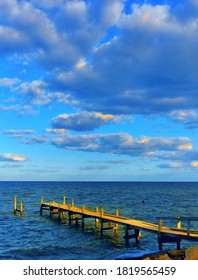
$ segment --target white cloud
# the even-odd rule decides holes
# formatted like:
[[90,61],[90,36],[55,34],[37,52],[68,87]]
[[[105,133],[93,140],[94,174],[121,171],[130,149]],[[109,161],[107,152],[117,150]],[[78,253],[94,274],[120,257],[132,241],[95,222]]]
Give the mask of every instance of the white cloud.
[[12,87],[14,86],[20,82],[21,81],[17,78],[13,78],[3,77],[5,78],[1,78],[0,81],[0,86],[3,87],[10,89],[14,88]]
[[168,118],[169,116],[172,120],[177,121],[177,122],[182,124],[187,128],[193,129],[194,128],[198,128],[198,111],[193,109],[194,110],[174,110],[168,114]]
[[168,138],[164,137],[158,137],[149,138],[144,136],[137,139],[135,139],[130,135],[126,133],[102,134],[85,134],[77,136],[68,133],[52,140],[52,144],[60,148],[71,150],[76,150],[93,151],[103,153],[109,153],[127,155],[134,157],[142,157],[140,156],[150,157],[152,152],[152,157],[162,157],[163,153],[169,152],[173,152],[172,157],[182,149],[177,148],[182,145],[191,145],[191,141],[189,138],[185,137]]
[[27,161],[28,159],[27,157],[22,155],[8,154],[2,154],[4,155],[0,155],[0,161],[16,162],[20,162]]
[[66,132],[66,130],[64,129],[58,129],[46,128],[46,132],[50,133],[59,134],[65,134]]
[[35,131],[31,130],[3,130],[4,135],[5,134],[17,136],[24,135],[28,135],[33,133]]
[[54,118],[51,123],[53,128],[60,128],[72,130],[81,131],[92,130],[96,128],[98,128],[106,123],[116,121],[118,118],[110,114],[105,114],[98,112],[88,112],[84,111],[86,112],[81,112],[73,114],[61,114]]

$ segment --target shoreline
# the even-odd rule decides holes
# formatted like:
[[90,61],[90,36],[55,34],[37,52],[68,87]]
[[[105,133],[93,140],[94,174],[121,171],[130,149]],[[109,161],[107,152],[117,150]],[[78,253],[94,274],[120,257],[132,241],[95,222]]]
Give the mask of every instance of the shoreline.
[[145,255],[140,259],[145,260],[198,260],[198,246],[191,246],[185,249],[179,249],[163,251],[155,253]]

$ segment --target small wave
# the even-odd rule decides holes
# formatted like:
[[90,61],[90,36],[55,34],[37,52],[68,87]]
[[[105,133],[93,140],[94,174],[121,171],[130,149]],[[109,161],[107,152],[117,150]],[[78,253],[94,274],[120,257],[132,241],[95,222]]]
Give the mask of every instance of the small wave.
[[122,252],[117,255],[113,255],[112,254],[111,259],[118,260],[139,260],[143,258],[145,257],[143,256],[149,255],[155,253],[157,253],[157,251],[155,251],[144,249],[146,250],[141,249],[143,250],[134,250],[126,251],[122,253]]

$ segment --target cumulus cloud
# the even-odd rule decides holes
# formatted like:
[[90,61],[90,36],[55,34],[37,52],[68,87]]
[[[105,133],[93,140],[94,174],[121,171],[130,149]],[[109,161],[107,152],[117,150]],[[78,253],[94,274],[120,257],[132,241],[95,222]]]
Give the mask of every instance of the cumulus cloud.
[[[197,111],[196,90],[198,86],[198,65],[195,60],[198,41],[196,16],[192,11],[197,9],[197,2],[193,0],[181,5],[176,3],[173,10],[169,1],[158,5],[147,2],[141,4],[133,3],[126,13],[124,0],[87,1],[79,0],[65,2],[61,0],[51,1],[41,1],[33,0],[29,2],[11,0],[9,1],[0,1],[0,14],[3,19],[4,25],[0,25],[2,36],[5,32],[5,28],[13,30],[17,34],[9,37],[14,41],[9,44],[8,39],[2,37],[1,47],[12,47],[20,54],[25,54],[31,57],[30,64],[33,59],[49,71],[46,79],[21,83],[16,90],[22,94],[24,102],[45,106],[56,102],[71,105],[79,105],[85,111],[95,112],[95,108],[103,113],[118,114],[136,114],[153,115],[162,114],[167,115],[176,110],[193,110]],[[184,19],[182,8],[188,16]],[[0,82],[7,86],[9,81]],[[0,53],[4,54],[6,51],[2,49]],[[48,89],[53,87],[53,93]]]
[[18,84],[20,81],[18,78],[13,78],[3,77],[5,78],[1,78],[0,81],[0,86],[3,87],[7,88],[12,89],[14,85]]
[[16,111],[20,115],[30,114],[34,115],[38,113],[38,109],[41,106],[47,106],[58,103],[66,105],[73,107],[77,106],[79,102],[73,98],[69,93],[58,91],[49,91],[47,83],[42,80],[34,80],[30,82],[23,82],[17,78],[9,78],[5,77],[5,78],[0,79],[0,85],[1,87],[9,90],[7,97],[9,93],[9,98],[2,99],[2,105],[0,105],[0,109],[3,111]]
[[194,110],[175,110],[168,114],[169,118],[177,122],[182,124],[187,128],[191,129],[198,128],[198,111]]
[[52,144],[57,147],[69,150],[78,150],[94,152],[107,153],[119,154],[128,155],[134,157],[147,156],[153,155],[157,152],[166,151],[179,151],[181,145],[190,145],[192,141],[188,138],[183,137],[169,138],[162,137],[156,138],[141,138],[135,139],[127,133],[101,134],[84,134],[77,136],[68,133],[60,137],[52,139]]
[[[153,137],[145,136],[134,138],[129,134],[122,132],[103,134],[85,134],[104,125],[111,124],[133,115],[151,117],[167,118],[177,124],[182,124],[187,129],[198,129],[198,101],[197,97],[198,81],[198,64],[196,60],[198,40],[197,32],[198,28],[197,16],[198,10],[197,0],[181,1],[152,1],[99,0],[95,1],[79,0],[42,0],[20,1],[14,0],[0,1],[0,41],[0,54],[2,58],[2,65],[6,65],[5,76],[0,78],[1,96],[0,110],[4,116],[11,115],[12,111],[22,117],[26,114],[38,116],[40,112],[44,117],[43,121],[47,120],[45,113],[51,119],[53,115],[50,125],[48,120],[44,127],[50,126],[42,135],[32,130],[4,130],[4,134],[11,137],[24,144],[50,143],[56,147],[68,150],[116,154],[153,160],[162,168],[181,168],[186,165],[197,168],[198,152],[193,146],[192,139],[185,137]],[[115,131],[133,131],[133,126],[117,127]],[[134,124],[134,135],[141,129]],[[148,134],[146,129],[142,128],[141,134]],[[7,155],[7,162],[13,157]],[[188,135],[179,131],[178,135]],[[5,160],[6,156],[2,155],[1,160]],[[67,130],[75,131],[74,135]],[[67,113],[75,109],[75,113]],[[39,123],[39,129],[43,129]]]
[[106,123],[116,121],[117,118],[110,114],[103,114],[99,112],[78,112],[80,113],[70,114],[61,114],[54,118],[51,123],[53,128],[66,129],[80,131],[92,130],[101,126],[105,124]]
[[48,142],[46,135],[34,135],[36,132],[33,130],[3,130],[2,133],[11,137],[15,139],[19,142],[25,144],[31,145],[36,144],[44,144]]
[[96,106],[100,110],[104,112],[123,114],[166,114],[176,109],[195,108],[197,105],[196,98],[197,78],[198,66],[193,57],[196,57],[197,33],[194,19],[190,19],[185,23],[175,16],[167,5],[155,5],[147,4],[141,5],[133,4],[131,13],[126,15],[121,13],[119,18],[116,22],[117,34],[109,43],[98,46],[92,54],[89,62],[82,68],[72,72],[72,74],[67,72],[57,73],[55,83],[59,84],[63,87],[69,88],[82,103],[87,110],[93,110]]
[[13,162],[20,162],[27,161],[28,159],[27,157],[22,155],[8,154],[2,154],[4,155],[0,155],[0,161]]

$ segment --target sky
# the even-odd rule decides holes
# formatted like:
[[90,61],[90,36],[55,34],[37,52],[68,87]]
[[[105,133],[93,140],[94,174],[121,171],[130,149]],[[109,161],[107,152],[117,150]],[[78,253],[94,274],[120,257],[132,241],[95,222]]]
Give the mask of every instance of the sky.
[[198,181],[198,145],[197,141],[198,123],[198,0],[89,0],[0,0],[0,123],[0,180],[59,181]]

